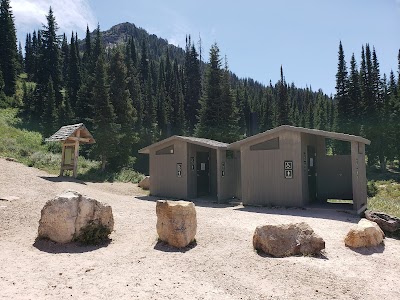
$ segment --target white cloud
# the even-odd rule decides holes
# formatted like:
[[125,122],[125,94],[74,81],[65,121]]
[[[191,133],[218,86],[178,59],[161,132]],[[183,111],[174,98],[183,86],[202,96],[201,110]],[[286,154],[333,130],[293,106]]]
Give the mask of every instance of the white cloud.
[[88,3],[88,0],[11,0],[10,3],[12,11],[14,15],[18,35],[27,33],[42,27],[42,24],[46,24],[46,16],[51,5],[57,23],[59,27],[58,35],[64,33],[70,34],[73,31],[78,31],[81,35],[86,29],[87,24],[92,31],[97,25],[96,19]]

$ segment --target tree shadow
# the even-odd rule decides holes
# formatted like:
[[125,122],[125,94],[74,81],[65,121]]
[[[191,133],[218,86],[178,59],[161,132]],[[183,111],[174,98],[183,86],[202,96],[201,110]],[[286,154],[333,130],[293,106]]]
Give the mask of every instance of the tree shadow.
[[57,243],[48,239],[41,239],[37,238],[33,244],[34,247],[43,252],[54,254],[66,253],[73,254],[90,252],[106,247],[111,243],[112,239],[108,239],[102,243],[98,245],[83,245],[77,242],[73,242],[64,244]]
[[80,184],[84,185],[88,185],[85,182],[72,177],[66,177],[64,176],[62,177],[58,176],[60,177],[42,176],[38,176],[41,178],[48,181],[55,182],[71,182]]
[[366,255],[364,256],[371,255],[377,253],[383,253],[385,246],[384,242],[383,241],[380,245],[372,247],[362,247],[358,248],[346,247],[349,249],[359,254]]
[[329,260],[329,259],[326,254],[325,250],[323,250],[318,253],[311,254],[307,255],[300,254],[285,256],[281,257],[277,257],[273,256],[270,254],[266,253],[261,250],[255,250],[255,251],[260,257],[267,258],[277,259],[291,257],[309,257],[324,260]]
[[182,248],[177,248],[170,245],[166,242],[159,240],[158,240],[154,247],[154,249],[159,251],[172,253],[173,252],[177,253],[175,252],[185,253],[190,250],[196,247],[197,245],[196,239],[187,246]]

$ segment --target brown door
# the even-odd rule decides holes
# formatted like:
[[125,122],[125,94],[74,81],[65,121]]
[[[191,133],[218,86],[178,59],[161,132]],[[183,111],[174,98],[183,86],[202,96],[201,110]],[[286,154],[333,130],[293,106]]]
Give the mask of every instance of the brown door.
[[209,152],[197,152],[196,154],[197,178],[197,197],[202,196],[209,195],[210,191],[209,157]]
[[311,202],[315,201],[317,198],[317,191],[316,170],[316,154],[315,147],[313,146],[307,146],[307,151],[308,159],[307,157],[308,171],[308,179],[309,197]]

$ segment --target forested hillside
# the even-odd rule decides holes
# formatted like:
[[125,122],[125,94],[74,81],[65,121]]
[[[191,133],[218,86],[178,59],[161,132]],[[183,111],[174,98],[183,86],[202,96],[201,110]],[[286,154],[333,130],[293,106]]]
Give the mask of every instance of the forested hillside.
[[[222,58],[217,44],[213,45],[208,53],[200,53],[199,41],[194,41],[188,34],[185,50],[169,44],[166,40],[150,34],[130,23],[119,24],[106,31],[87,29],[86,37],[82,39],[73,32],[67,40],[66,34],[60,35],[54,15],[50,7],[46,25],[27,34],[24,52],[21,46],[17,48],[13,16],[8,0],[1,0],[0,35],[0,107],[18,107],[26,127],[41,132],[46,138],[63,125],[83,122],[92,133],[98,143],[83,152],[85,156],[101,160],[103,169],[116,170],[129,166],[146,173],[148,168],[146,157],[137,155],[137,150],[154,142],[172,135],[192,135],[230,142],[285,124],[358,134],[372,140],[372,145],[367,149],[370,164],[380,161],[383,169],[387,160],[399,159],[400,143],[395,139],[399,128],[400,84],[398,77],[393,73],[381,76],[376,51],[367,44],[362,47],[360,68],[353,53],[348,72],[343,49],[340,43],[337,79],[337,93],[333,99],[320,90],[313,91],[311,87],[299,88],[286,80],[283,68],[276,70],[281,76],[278,82],[266,85],[249,78],[240,78],[230,72],[226,57]],[[332,145],[332,151],[338,153],[346,151],[343,147]]]

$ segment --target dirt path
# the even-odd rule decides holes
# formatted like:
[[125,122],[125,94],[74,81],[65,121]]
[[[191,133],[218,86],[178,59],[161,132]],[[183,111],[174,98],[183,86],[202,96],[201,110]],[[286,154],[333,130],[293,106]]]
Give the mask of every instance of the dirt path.
[[[7,299],[298,299],[397,299],[400,294],[399,276],[400,272],[400,241],[387,238],[384,246],[356,252],[345,247],[342,240],[349,227],[359,219],[349,214],[324,210],[282,210],[220,205],[205,202],[196,204],[198,223],[197,246],[185,252],[177,252],[167,247],[156,245],[156,230],[155,199],[143,195],[136,185],[128,184],[60,182],[57,178],[44,172],[0,159],[0,196],[18,196],[18,200],[0,202],[0,299]],[[112,205],[115,221],[115,232],[111,233],[112,241],[107,247],[79,247],[74,245],[60,246],[50,242],[35,243],[40,211],[47,200],[67,189],[75,190]],[[326,240],[326,259],[307,257],[273,258],[260,256],[252,248],[252,235],[256,226],[268,223],[285,223],[305,221]]]

